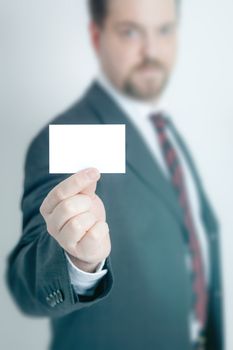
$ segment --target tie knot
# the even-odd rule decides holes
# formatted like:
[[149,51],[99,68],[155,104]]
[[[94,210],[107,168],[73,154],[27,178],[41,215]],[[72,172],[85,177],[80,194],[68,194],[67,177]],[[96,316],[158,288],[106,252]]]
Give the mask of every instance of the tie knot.
[[167,118],[161,113],[163,112],[157,112],[159,113],[155,113],[150,116],[150,118],[155,125],[157,129],[162,130],[164,129],[167,123]]

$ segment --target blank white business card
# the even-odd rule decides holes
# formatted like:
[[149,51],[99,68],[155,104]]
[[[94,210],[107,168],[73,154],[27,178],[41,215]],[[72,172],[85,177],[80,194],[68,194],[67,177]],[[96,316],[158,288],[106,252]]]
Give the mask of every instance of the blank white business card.
[[83,169],[90,167],[95,167],[102,173],[126,173],[126,160],[125,137],[125,124],[100,124],[102,125],[89,124],[75,125],[71,124],[67,125],[49,125],[49,173],[75,173]]

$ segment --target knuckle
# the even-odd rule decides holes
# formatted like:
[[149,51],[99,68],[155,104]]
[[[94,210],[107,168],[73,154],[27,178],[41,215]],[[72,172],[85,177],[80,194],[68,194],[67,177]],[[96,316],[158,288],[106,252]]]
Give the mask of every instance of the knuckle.
[[47,230],[50,235],[55,236],[56,232],[55,224],[51,217],[48,216],[46,222]]
[[110,240],[108,240],[104,242],[102,250],[102,257],[105,258],[110,255],[111,251],[111,244]]
[[62,191],[60,187],[58,187],[54,189],[54,193],[53,193],[55,200],[60,202],[61,201],[63,200],[63,195]]
[[76,222],[75,218],[71,218],[68,223],[67,226],[68,226],[68,230],[74,231],[76,227]]
[[107,223],[105,222],[101,222],[100,226],[102,234],[104,237],[107,237],[109,232],[109,227]]
[[94,228],[90,230],[90,235],[92,239],[93,240],[97,242],[100,240],[100,236],[99,231],[97,228]]
[[40,214],[44,217],[44,210],[42,204],[39,209]]
[[72,255],[81,260],[87,260],[86,254],[85,253],[79,243],[76,243],[74,247],[73,248],[73,253]]
[[65,242],[64,245],[65,250],[67,250],[70,254],[75,255],[75,244],[73,242],[69,240],[70,241]]
[[78,218],[76,217],[75,217],[71,219],[69,223],[70,229],[73,231],[77,231],[81,232],[82,230],[82,226]]
[[53,225],[49,222],[47,222],[47,230],[50,235],[54,236],[54,234],[53,231],[54,233]]
[[39,211],[42,216],[45,217],[46,213],[45,207],[46,203],[47,197],[45,198],[44,199],[41,204],[39,208]]
[[111,252],[111,244],[108,244],[105,250],[105,257],[109,256]]
[[64,212],[68,212],[68,213],[73,211],[73,207],[69,200],[64,200],[62,206],[62,208]]
[[88,222],[90,226],[90,227],[94,226],[97,220],[95,215],[92,213],[91,212],[88,218]]
[[98,222],[98,224],[94,226],[94,227],[89,230],[91,237],[91,238],[97,242],[98,242],[102,241],[105,236],[108,237],[109,229],[108,224],[105,222]]
[[86,213],[86,218],[88,222],[92,225],[96,222],[96,216],[91,212],[86,212],[85,215]]
[[108,234],[109,230],[109,226],[107,222],[105,222],[103,223],[104,229]]

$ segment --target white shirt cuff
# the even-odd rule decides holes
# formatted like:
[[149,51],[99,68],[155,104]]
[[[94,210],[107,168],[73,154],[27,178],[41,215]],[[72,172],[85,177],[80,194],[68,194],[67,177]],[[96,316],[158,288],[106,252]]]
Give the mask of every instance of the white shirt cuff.
[[84,271],[75,266],[66,252],[65,250],[64,252],[68,262],[68,270],[71,282],[73,286],[76,293],[80,295],[89,295],[87,296],[94,294],[95,288],[102,277],[106,274],[108,270],[103,268],[106,259],[105,259],[100,263],[95,272],[92,272],[94,273]]

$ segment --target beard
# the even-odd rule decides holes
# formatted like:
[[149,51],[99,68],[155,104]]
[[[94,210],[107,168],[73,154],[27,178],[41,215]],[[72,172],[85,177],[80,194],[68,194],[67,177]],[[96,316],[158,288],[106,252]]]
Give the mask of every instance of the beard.
[[165,67],[159,61],[150,59],[146,59],[139,65],[131,70],[131,71],[125,79],[122,86],[122,91],[129,96],[143,101],[155,100],[160,96],[165,89],[168,83],[169,79],[169,73]]

